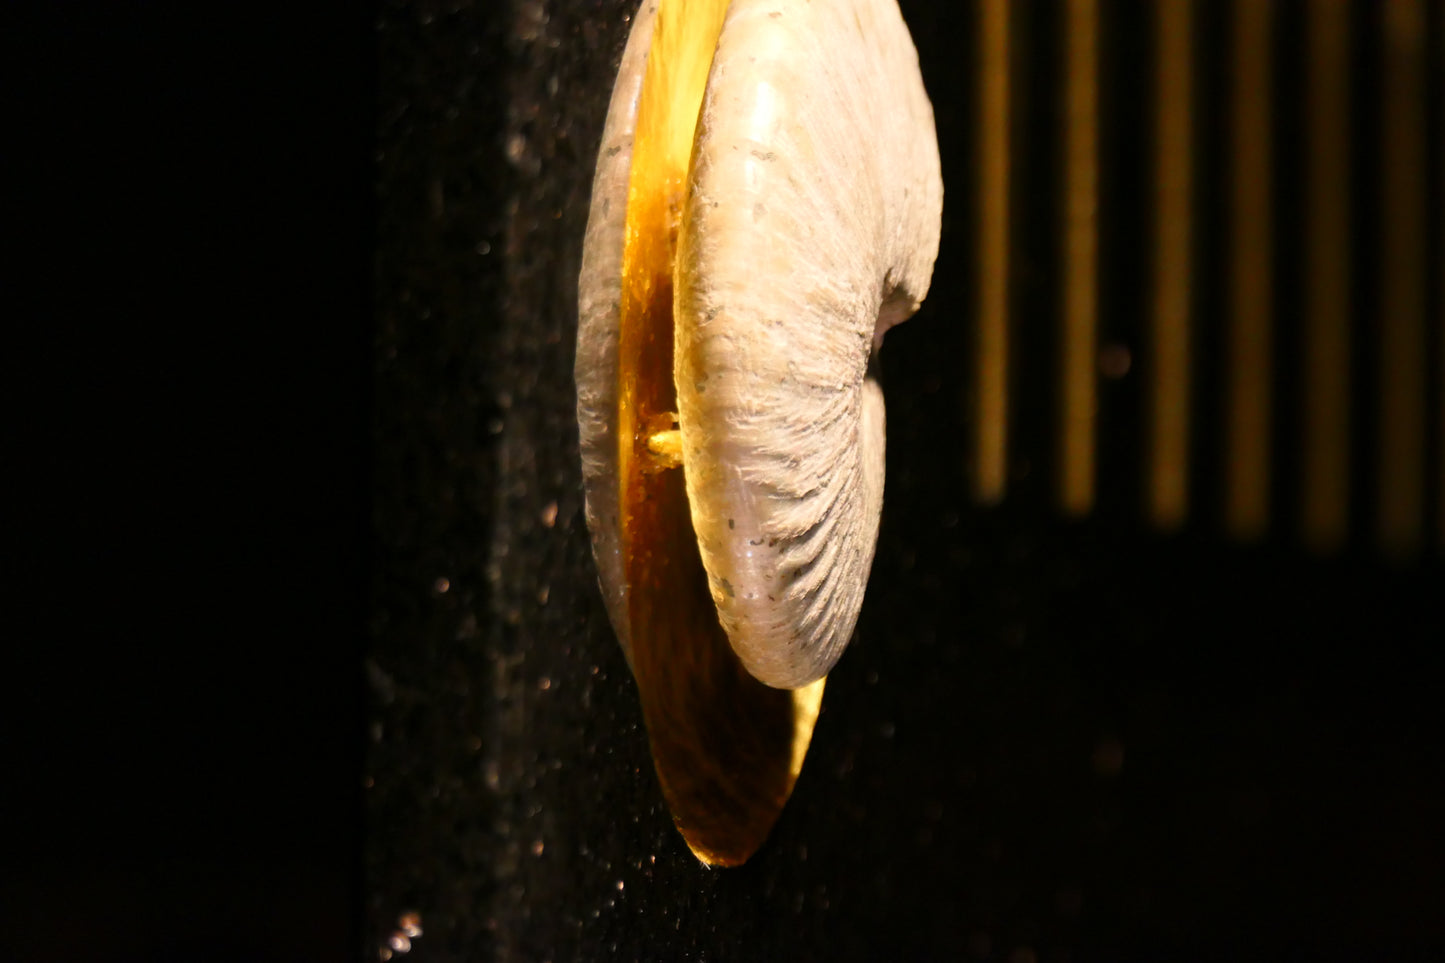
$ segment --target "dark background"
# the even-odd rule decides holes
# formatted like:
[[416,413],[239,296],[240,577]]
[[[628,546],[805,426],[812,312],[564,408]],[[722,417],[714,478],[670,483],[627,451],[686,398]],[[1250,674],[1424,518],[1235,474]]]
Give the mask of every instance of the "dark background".
[[0,778],[0,910],[10,958],[40,960],[355,960],[360,954],[362,654],[370,562],[370,378],[375,44],[366,4],[119,3],[7,4],[0,14],[5,128],[5,477],[3,774]]
[[[1435,958],[1445,947],[1439,561],[1389,566],[1368,550],[1368,513],[1340,558],[1303,556],[1284,520],[1262,545],[1238,547],[1218,534],[1216,463],[1197,457],[1195,522],[1168,538],[1140,524],[1139,371],[1104,386],[1100,511],[1084,522],[1064,522],[1050,509],[1056,114],[1057,3],[1019,3],[1013,487],[1001,508],[981,510],[966,496],[972,203],[972,16],[964,4],[904,3],[937,115],[947,197],[938,272],[924,311],[890,335],[881,361],[890,422],[887,506],[859,636],[833,674],[805,771],[768,844],[741,870],[704,871],[686,850],[661,803],[631,680],[600,605],[582,516],[571,376],[576,274],[595,153],[630,2],[340,4],[279,13],[150,3],[7,15],[17,173],[6,201],[26,253],[13,261],[16,343],[9,354],[16,550],[6,552],[12,616],[2,904],[17,956],[38,959],[375,959],[405,910],[422,916],[410,959],[1039,959]],[[1146,202],[1148,23],[1106,3],[1104,339],[1142,355]],[[1219,16],[1202,18],[1202,169],[1216,169],[1225,73]],[[1210,325],[1199,334],[1199,411],[1212,411],[1222,363]],[[1289,385],[1294,294],[1282,283],[1280,380]],[[1201,274],[1222,263],[1222,224],[1200,223]],[[1284,177],[1281,236],[1301,216]],[[1286,121],[1280,169],[1301,161]],[[1199,451],[1216,451],[1218,427],[1204,416]],[[1218,290],[1200,285],[1200,315],[1217,312]],[[1365,106],[1373,89],[1367,60],[1355,87]],[[1355,266],[1365,292],[1376,271],[1366,255]],[[1221,188],[1206,172],[1202,210]],[[1284,240],[1280,271],[1298,271]]]

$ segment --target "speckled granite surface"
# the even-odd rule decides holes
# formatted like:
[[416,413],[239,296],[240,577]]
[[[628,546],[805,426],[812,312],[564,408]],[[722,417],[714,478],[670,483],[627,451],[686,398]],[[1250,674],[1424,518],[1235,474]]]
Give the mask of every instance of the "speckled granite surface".
[[[1064,523],[1048,508],[1049,298],[1055,269],[1047,238],[1047,194],[1020,198],[1017,481],[1007,503],[990,512],[970,504],[964,455],[970,254],[968,15],[964,4],[904,2],[936,108],[947,193],[943,242],[933,289],[921,314],[889,336],[882,363],[889,421],[887,493],[879,549],[856,640],[831,677],[807,766],[767,845],[741,870],[705,870],[687,851],[662,805],[632,680],[603,613],[583,522],[571,378],[577,272],[591,171],[631,0],[382,3],[378,11],[377,228],[374,430],[374,560],[368,657],[364,956],[379,959],[405,911],[421,919],[405,960],[906,959],[1000,960],[1401,958],[1445,945],[1442,749],[1440,572],[1380,568],[1368,557],[1309,562],[1282,541],[1247,550],[1225,544],[1205,525],[1168,539],[1141,530],[1135,509],[1137,386],[1127,377],[1106,386],[1102,403],[1116,428],[1105,442],[1101,512],[1086,523]],[[1138,298],[1127,259],[1108,264],[1106,337],[1138,347]],[[1047,125],[1022,123],[1021,177],[1048,184]],[[1050,77],[1051,47],[1026,30],[1020,55],[1040,65],[1022,103]],[[1134,173],[1124,159],[1105,189],[1127,194]],[[1045,22],[1054,5],[1035,3],[1019,16]],[[1116,94],[1134,81],[1121,67],[1107,79]],[[1117,49],[1129,56],[1133,33],[1120,29]]]

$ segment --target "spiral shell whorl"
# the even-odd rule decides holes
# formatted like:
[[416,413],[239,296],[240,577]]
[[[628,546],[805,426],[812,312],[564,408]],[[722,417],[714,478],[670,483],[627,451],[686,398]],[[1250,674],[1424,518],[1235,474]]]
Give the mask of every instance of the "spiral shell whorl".
[[[866,376],[876,334],[914,311],[927,290],[938,242],[941,190],[931,108],[918,75],[914,49],[894,3],[869,0],[822,3],[734,1],[724,27],[704,102],[678,253],[676,378],[689,502],[711,591],[730,642],[750,673],[771,686],[795,688],[823,676],[840,656],[856,624],[876,541],[883,486],[884,416],[881,390]],[[862,56],[837,57],[838,49],[861,50]]]

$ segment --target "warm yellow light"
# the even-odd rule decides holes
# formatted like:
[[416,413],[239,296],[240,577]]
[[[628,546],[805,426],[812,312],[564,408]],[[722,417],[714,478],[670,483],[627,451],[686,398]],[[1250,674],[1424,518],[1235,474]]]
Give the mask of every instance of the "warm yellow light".
[[[672,294],[677,232],[699,112],[728,0],[667,0],[659,5],[639,100],[630,173],[624,254],[619,367],[619,473],[624,482],[620,491],[622,518],[627,519],[636,489],[630,482],[641,470],[633,464],[640,446],[639,429],[651,416],[676,409],[672,377]],[[625,549],[629,526],[622,527]]]
[[632,660],[660,784],[677,826],[695,855],[711,864],[734,865],[743,861],[762,843],[788,797],[802,765],[820,709],[824,680],[794,692],[769,688],[749,675],[734,653],[719,622],[700,557],[686,493],[673,368],[674,334],[673,295],[678,229],[688,187],[689,170],[706,83],[728,5],[727,0],[662,0],[658,8],[639,100],[629,177],[618,359],[618,463],[621,548],[627,585]]

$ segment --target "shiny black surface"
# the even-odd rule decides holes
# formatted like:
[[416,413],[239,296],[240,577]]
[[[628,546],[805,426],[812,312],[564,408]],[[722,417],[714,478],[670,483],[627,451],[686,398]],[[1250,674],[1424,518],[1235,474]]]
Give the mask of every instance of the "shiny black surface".
[[[1362,546],[1333,561],[1303,557],[1287,530],[1253,549],[1228,544],[1217,532],[1216,480],[1201,467],[1196,522],[1180,536],[1153,535],[1138,522],[1139,371],[1105,385],[1101,510],[1086,522],[1064,522],[1049,507],[1050,313],[1057,268],[1050,236],[1051,77],[1050,3],[1021,6],[1022,87],[1019,225],[1015,483],[1004,506],[985,511],[967,499],[965,370],[970,348],[970,16],[965,5],[904,3],[937,113],[947,195],[943,243],[933,289],[921,314],[889,335],[881,364],[890,417],[887,496],[879,550],[856,641],[832,675],[807,765],[769,842],[743,869],[706,871],[687,851],[661,803],[632,682],[600,603],[583,520],[571,381],[576,279],[592,166],[630,3],[557,3],[490,10],[386,3],[380,13],[376,395],[376,564],[369,659],[365,937],[374,954],[409,909],[423,918],[407,959],[1080,959],[1405,958],[1445,947],[1441,681],[1439,568],[1384,566]],[[1147,81],[1147,25],[1122,16],[1109,36],[1107,195],[1122,201],[1106,271],[1105,339],[1141,350],[1139,273],[1141,145],[1129,92]]]
[[[6,211],[24,250],[10,268],[7,449],[6,651],[0,914],[15,959],[378,959],[405,911],[421,917],[406,960],[969,959],[981,960],[1434,959],[1445,953],[1440,558],[1389,566],[1368,548],[1369,473],[1358,478],[1360,530],[1340,559],[1302,556],[1286,523],[1252,549],[1219,536],[1217,464],[1197,458],[1197,512],[1182,535],[1152,534],[1138,522],[1147,112],[1148,24],[1106,1],[1104,340],[1130,349],[1137,367],[1103,386],[1100,510],[1085,522],[1062,521],[1050,507],[1055,106],[1057,2],[1016,2],[1019,47],[1014,484],[997,510],[971,504],[965,450],[972,280],[972,21],[967,4],[904,2],[937,114],[947,196],[938,272],[925,310],[890,335],[880,363],[890,417],[887,496],[877,559],[856,640],[832,676],[805,771],[769,842],[743,869],[704,871],[684,847],[661,803],[632,682],[602,610],[582,517],[571,377],[576,274],[598,135],[626,28],[626,0],[462,2],[263,9],[144,4],[5,11],[16,201]],[[1218,171],[1224,60],[1204,59],[1202,170]],[[1282,250],[1280,385],[1291,385],[1298,257]],[[1281,98],[1297,101],[1301,2],[1282,2]],[[1298,412],[1280,412],[1281,518],[1293,510]],[[1200,411],[1218,411],[1219,344],[1209,327],[1200,334]],[[1217,210],[1201,221],[1201,259],[1217,275],[1222,232]],[[1298,116],[1281,119],[1282,171],[1300,163]],[[1299,223],[1298,179],[1281,178],[1281,219]],[[1364,57],[1355,96],[1368,107],[1374,66]],[[1355,268],[1364,291],[1377,270],[1365,245]],[[1218,426],[1202,415],[1200,453],[1215,450]],[[1445,55],[1430,46],[1434,104]],[[1201,314],[1218,313],[1219,290],[1201,290]],[[1201,26],[1217,53],[1221,14]],[[1360,184],[1374,175],[1362,137]]]

